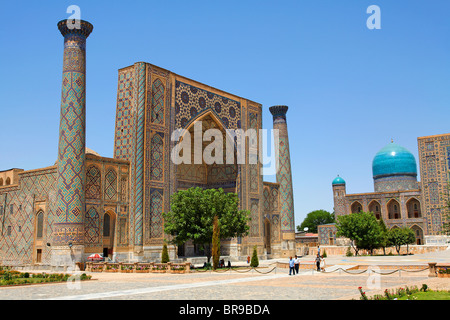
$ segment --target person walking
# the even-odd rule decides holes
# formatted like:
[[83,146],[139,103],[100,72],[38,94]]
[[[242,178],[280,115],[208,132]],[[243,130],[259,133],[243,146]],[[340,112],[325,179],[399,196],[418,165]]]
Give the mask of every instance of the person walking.
[[295,271],[297,274],[299,273],[299,269],[300,261],[297,255],[295,255],[295,259],[294,263]]
[[316,259],[315,259],[317,271],[319,271],[320,273],[321,269],[320,265],[321,263],[321,258],[319,254],[317,254]]
[[322,255],[321,267],[321,271],[323,271],[324,273],[325,269],[325,259]]
[[289,274],[290,276],[292,272],[294,276],[295,274],[295,262],[292,257],[291,255],[289,262]]

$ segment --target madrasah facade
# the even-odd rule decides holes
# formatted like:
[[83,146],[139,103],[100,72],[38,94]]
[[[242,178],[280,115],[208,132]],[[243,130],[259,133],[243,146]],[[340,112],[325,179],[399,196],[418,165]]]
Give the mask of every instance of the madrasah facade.
[[[163,212],[170,211],[170,194],[192,187],[221,188],[226,192],[234,192],[238,194],[240,210],[249,210],[251,217],[248,236],[222,240],[220,253],[233,259],[241,259],[251,254],[255,245],[261,257],[286,257],[295,254],[295,230],[292,180],[286,115],[288,106],[275,106],[268,108],[273,116],[273,126],[279,133],[277,183],[263,182],[261,173],[262,164],[248,162],[250,145],[246,146],[244,163],[214,163],[174,164],[169,155],[175,143],[170,137],[174,130],[183,129],[191,133],[199,122],[203,132],[213,128],[224,132],[228,129],[262,129],[262,105],[258,103],[206,85],[145,62],[139,62],[118,71],[117,100],[113,158],[103,157],[86,146],[86,44],[93,27],[89,22],[78,20],[79,28],[70,28],[65,19],[58,23],[58,28],[64,38],[64,47],[58,157],[53,165],[33,170],[13,169],[0,171],[0,217],[2,225],[2,236],[0,240],[0,263],[8,265],[17,264],[63,266],[85,261],[90,254],[99,253],[120,262],[157,261],[161,256],[162,245],[170,238],[164,232]],[[172,259],[202,255],[201,249],[190,243],[177,247],[170,245],[169,250]]]

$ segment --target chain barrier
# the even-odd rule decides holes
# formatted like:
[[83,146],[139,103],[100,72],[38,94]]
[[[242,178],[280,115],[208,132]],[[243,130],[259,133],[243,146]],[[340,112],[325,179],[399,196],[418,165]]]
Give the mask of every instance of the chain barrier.
[[267,274],[270,273],[276,269],[278,267],[273,267],[272,270],[268,271],[269,272],[264,272],[260,271],[255,268],[254,268],[256,272],[263,274]]
[[347,273],[352,274],[361,274],[367,272],[367,270],[363,270],[362,272],[349,272],[346,270],[341,268],[337,268],[339,269],[336,269],[332,271],[320,271],[323,273],[331,273],[341,270]]
[[239,273],[246,273],[252,270],[254,268],[250,268],[247,270],[243,271],[239,271],[236,269],[232,271],[235,271]]
[[272,272],[278,267],[273,267],[270,271],[264,272],[258,270],[257,268],[252,267],[247,270],[239,271],[241,270],[231,268],[219,269],[213,270],[215,269],[207,269],[203,270],[197,269],[190,269],[196,272],[206,272],[210,271],[220,273],[224,273],[230,271],[234,271],[238,273],[246,273],[252,271],[250,270],[254,270],[259,273],[263,274],[267,274]]
[[[420,270],[416,270],[398,269],[391,272],[378,272],[375,270],[369,269],[373,272],[382,275],[387,275],[402,271],[409,272],[421,272],[429,269],[429,267],[427,267],[425,268]],[[368,269],[364,270],[361,272],[350,272],[341,268],[338,268],[338,269],[331,271],[321,271],[324,273],[332,273],[341,270],[348,274],[361,274],[366,272],[370,270]]]
[[[375,270],[371,269],[366,269],[359,272],[344,270],[346,269],[340,268],[336,269],[332,271],[319,271],[322,273],[333,273],[338,271],[342,271],[348,274],[359,275],[368,272],[369,270],[375,273],[382,275],[389,275],[398,272],[402,271],[407,272],[422,272],[429,269],[427,266],[426,268],[418,270],[397,269],[390,272],[379,272]],[[264,272],[257,269],[258,268],[251,267],[247,270],[240,270],[231,268],[215,269],[217,270],[211,269],[207,269],[203,270],[199,269],[190,269],[194,271],[202,273],[210,271],[211,272],[221,273],[225,273],[229,271],[234,271],[238,273],[245,273],[249,272],[253,270],[261,274],[268,274],[272,272],[278,268],[275,265],[271,270]],[[307,270],[317,270],[312,268]]]
[[201,270],[195,269],[190,269],[196,272],[198,272],[202,273],[210,271],[210,269]]

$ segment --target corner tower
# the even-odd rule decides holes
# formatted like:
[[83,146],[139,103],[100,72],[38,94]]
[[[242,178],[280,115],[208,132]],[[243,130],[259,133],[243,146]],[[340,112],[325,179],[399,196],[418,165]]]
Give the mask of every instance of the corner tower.
[[333,181],[332,183],[334,206],[335,217],[341,216],[346,214],[345,203],[346,189],[346,185],[345,180],[338,175]]
[[293,193],[292,178],[290,158],[289,143],[286,116],[288,106],[279,105],[268,108],[273,116],[273,129],[278,130],[279,140],[279,145],[275,154],[278,156],[277,181],[280,185],[279,189],[281,206],[280,208],[282,251],[284,256],[295,254],[295,231],[294,212]]
[[64,50],[59,138],[57,165],[57,191],[55,225],[52,247],[52,265],[71,265],[82,260],[84,249],[84,229],[83,222],[85,210],[85,136],[86,114],[85,106],[86,62],[86,40],[94,28],[90,23],[82,20],[63,20],[58,23],[58,28],[64,38]]

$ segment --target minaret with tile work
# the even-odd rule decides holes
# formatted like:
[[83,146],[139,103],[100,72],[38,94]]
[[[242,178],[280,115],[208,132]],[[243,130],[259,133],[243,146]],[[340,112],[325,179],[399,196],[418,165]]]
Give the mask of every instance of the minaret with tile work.
[[58,23],[58,28],[64,38],[64,50],[59,138],[57,165],[57,193],[54,232],[52,247],[52,265],[72,265],[83,260],[84,246],[84,228],[83,224],[85,211],[85,159],[86,115],[85,103],[86,99],[86,40],[94,28],[90,23],[82,20],[63,20]]
[[295,232],[294,209],[293,194],[292,177],[290,157],[288,133],[287,127],[286,114],[289,106],[280,105],[269,107],[270,112],[273,116],[273,129],[278,130],[279,142],[275,155],[278,156],[277,181],[280,185],[279,189],[280,197],[280,212],[282,244],[282,252],[283,256],[286,256],[295,254]]

